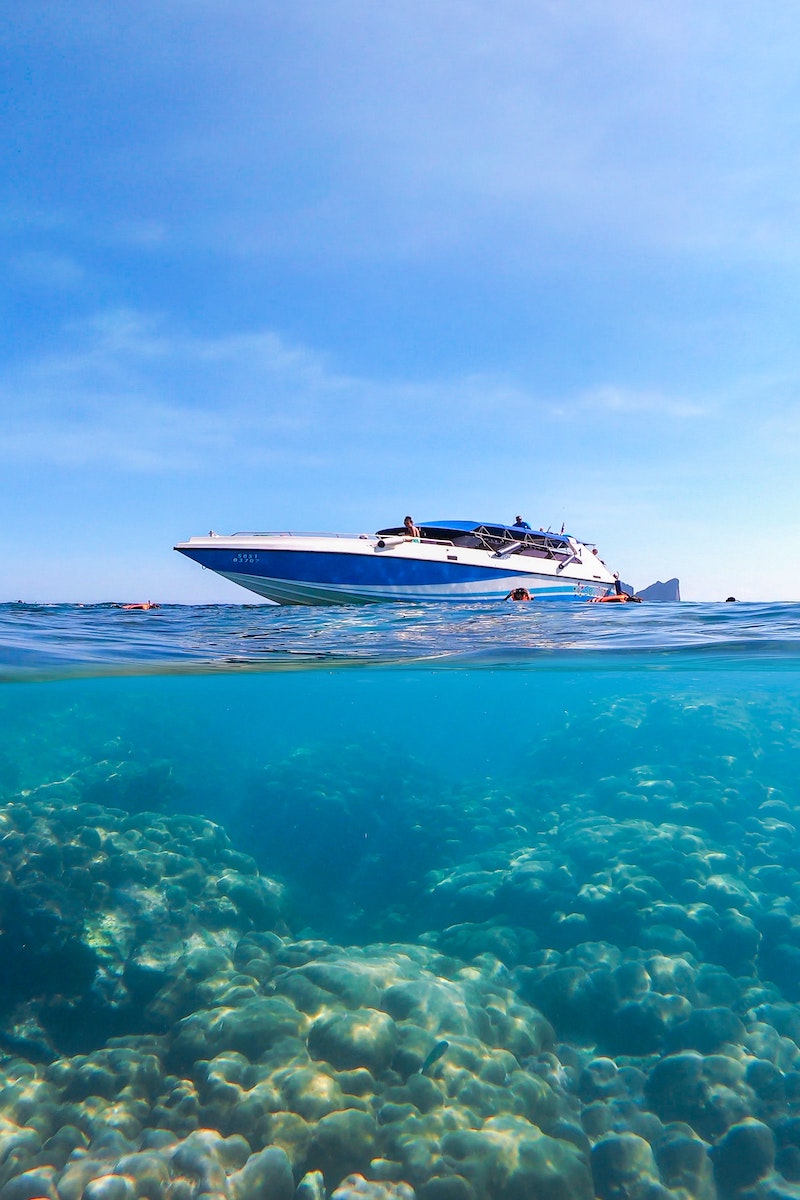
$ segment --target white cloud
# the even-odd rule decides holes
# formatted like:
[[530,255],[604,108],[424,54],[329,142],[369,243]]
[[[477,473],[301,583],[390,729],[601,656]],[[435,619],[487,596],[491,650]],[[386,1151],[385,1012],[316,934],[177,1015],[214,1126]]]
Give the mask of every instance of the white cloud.
[[[295,481],[305,471],[342,479],[349,469],[354,475],[421,479],[468,471],[501,478],[508,473],[555,480],[558,489],[603,476],[613,462],[625,460],[619,433],[635,445],[638,467],[665,459],[664,437],[671,425],[694,425],[715,414],[720,402],[607,384],[554,399],[520,379],[484,374],[455,375],[434,380],[379,379],[340,372],[323,356],[267,330],[205,337],[174,329],[164,319],[128,310],[113,310],[70,327],[60,348],[16,363],[0,376],[0,460],[6,464],[197,477],[269,468],[271,478]],[[690,451],[684,451],[678,469],[689,470]]]
[[[14,365],[0,380],[0,457],[8,461],[124,469],[134,471],[192,470],[207,464],[235,444],[244,455],[268,459],[278,452],[269,446],[277,438],[290,438],[308,427],[309,412],[288,402],[287,392],[302,393],[304,376],[302,356],[284,349],[273,334],[204,340],[170,333],[157,321],[129,311],[114,311],[71,329],[70,347]],[[271,404],[256,403],[256,388],[263,386],[273,392]]]
[[603,385],[583,392],[577,399],[577,405],[585,410],[630,416],[661,417],[673,420],[693,420],[714,415],[719,406],[707,398],[703,401],[673,396],[660,391],[634,390],[612,385]]
[[[282,468],[331,462],[340,457],[370,461],[414,457],[426,465],[445,454],[481,453],[492,463],[512,445],[515,454],[543,447],[542,429],[580,411],[582,424],[596,431],[604,413],[695,416],[700,410],[684,401],[606,386],[555,404],[518,380],[475,373],[432,381],[382,380],[342,373],[311,349],[289,343],[271,330],[204,337],[174,330],[162,319],[128,310],[113,310],[68,328],[65,345],[7,368],[0,378],[0,458],[6,461],[140,471],[193,472],[216,469],[228,461],[235,465],[280,463]],[[574,446],[580,442],[580,429],[571,434]]]

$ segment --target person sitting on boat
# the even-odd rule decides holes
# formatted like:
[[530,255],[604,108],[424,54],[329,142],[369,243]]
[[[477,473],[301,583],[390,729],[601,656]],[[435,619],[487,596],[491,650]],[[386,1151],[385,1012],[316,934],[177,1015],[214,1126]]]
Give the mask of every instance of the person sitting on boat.
[[511,590],[506,597],[507,600],[520,601],[529,601],[533,598],[527,588],[523,587],[518,587]]
[[421,530],[415,525],[411,516],[406,516],[404,519],[404,524],[406,535],[411,538],[419,540],[421,537]]
[[521,515],[516,515],[514,523],[512,528],[516,528],[528,530],[531,528],[530,524],[528,522],[524,521]]

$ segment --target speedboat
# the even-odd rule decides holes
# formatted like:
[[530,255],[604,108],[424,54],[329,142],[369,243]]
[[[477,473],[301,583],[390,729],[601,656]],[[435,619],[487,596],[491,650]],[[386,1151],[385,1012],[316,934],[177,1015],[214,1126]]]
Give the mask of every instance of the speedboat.
[[372,535],[273,532],[221,535],[213,532],[178,543],[174,549],[226,579],[281,605],[360,604],[397,601],[471,602],[504,599],[516,588],[526,588],[535,600],[598,599],[615,591],[615,578],[594,547],[568,534],[488,522],[456,520],[427,521],[415,527],[416,536],[410,536],[404,526],[383,529]]

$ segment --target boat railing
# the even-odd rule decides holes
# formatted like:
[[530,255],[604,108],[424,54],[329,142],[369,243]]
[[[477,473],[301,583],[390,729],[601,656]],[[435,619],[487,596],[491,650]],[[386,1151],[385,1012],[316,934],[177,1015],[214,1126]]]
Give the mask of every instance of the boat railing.
[[335,533],[328,531],[280,531],[275,530],[271,531],[240,531],[226,535],[212,535],[216,536],[223,536],[235,538],[272,537],[306,537],[355,540],[374,540],[374,534],[356,533]]
[[272,530],[274,531],[239,531],[229,534],[220,534],[213,531],[206,536],[213,538],[238,539],[247,538],[316,538],[332,540],[364,540],[372,542],[384,540],[394,545],[415,541],[427,544],[452,547],[456,544],[450,539],[426,537],[412,538],[405,534],[387,535],[381,540],[375,534],[357,533],[339,533],[323,531]]
[[573,546],[562,537],[558,535],[551,537],[548,531],[534,531],[516,535],[504,532],[500,534],[480,529],[477,533],[480,547],[500,559],[510,558],[514,554],[559,561],[565,559],[571,562],[576,556]]
[[[565,539],[557,535],[550,537],[548,531],[533,531],[515,535],[509,532],[497,533],[481,527],[473,533],[479,547],[499,557],[505,557],[517,552],[528,552],[537,556],[543,553],[548,557],[574,556],[574,549],[568,544],[564,546]],[[330,540],[364,540],[372,542],[383,541],[396,545],[412,541],[432,545],[455,547],[457,543],[451,539],[430,537],[423,534],[420,538],[411,538],[402,532],[379,538],[377,534],[355,533],[341,533],[325,531],[271,530],[267,531],[240,531],[230,534],[209,533],[208,537],[237,539],[246,538],[314,538]],[[591,543],[581,543],[587,547]]]

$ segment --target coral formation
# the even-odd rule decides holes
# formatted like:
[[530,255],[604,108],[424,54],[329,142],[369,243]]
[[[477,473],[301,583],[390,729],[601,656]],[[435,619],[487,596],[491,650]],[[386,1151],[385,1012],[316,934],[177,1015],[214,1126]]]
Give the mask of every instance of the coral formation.
[[[83,770],[64,780],[15,793],[0,813],[0,1200],[326,1200],[670,1200],[790,1200],[800,1184],[800,845],[787,756],[777,755],[771,784],[747,768],[762,752],[751,729],[712,712],[613,703],[593,715],[573,758],[559,757],[560,734],[534,759],[531,786],[438,789],[409,766],[397,772],[397,797],[378,805],[370,779],[303,755],[288,758],[232,812],[231,827],[259,860],[241,852],[213,820],[169,811],[169,772]],[[644,766],[639,751],[672,722],[715,728],[714,749],[700,773],[696,757]],[[589,783],[580,756],[600,738],[611,774]],[[372,929],[359,946],[337,944],[332,929]],[[151,811],[139,801],[142,788],[161,798]],[[336,891],[328,927],[323,904]]]

